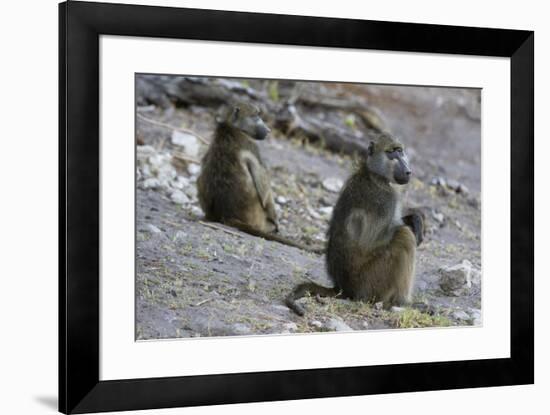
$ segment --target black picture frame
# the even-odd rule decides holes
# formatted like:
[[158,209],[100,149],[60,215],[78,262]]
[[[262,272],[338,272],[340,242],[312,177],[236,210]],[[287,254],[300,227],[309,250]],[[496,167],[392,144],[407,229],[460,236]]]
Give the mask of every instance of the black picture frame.
[[[525,384],[534,383],[534,174],[533,165],[534,141],[534,32],[525,31],[279,15],[69,1],[59,5],[59,321],[59,411],[66,413],[78,413],[312,398]],[[398,51],[510,57],[511,66],[511,318],[511,358],[249,373],[99,381],[99,318],[99,191],[99,35],[114,35],[190,39]]]

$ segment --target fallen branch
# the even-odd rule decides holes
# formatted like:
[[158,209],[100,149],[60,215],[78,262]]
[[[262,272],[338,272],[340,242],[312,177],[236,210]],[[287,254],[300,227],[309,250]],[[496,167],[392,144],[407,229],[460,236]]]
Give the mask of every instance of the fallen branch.
[[205,144],[209,146],[210,142],[195,132],[191,130],[183,128],[177,127],[155,120],[149,118],[142,115],[138,113],[137,118],[149,123],[157,126],[166,128],[195,136],[196,137]]
[[191,162],[197,164],[201,164],[200,160],[195,158],[176,151],[173,151],[172,154],[174,158],[184,161]]
[[196,307],[200,306],[208,302],[213,300],[213,298],[207,298],[207,299],[200,301],[192,306]]
[[241,233],[234,231],[231,230],[222,225],[219,225],[214,223],[202,221],[198,221],[205,226],[218,230],[220,230],[232,235],[241,237],[245,237],[245,235]]

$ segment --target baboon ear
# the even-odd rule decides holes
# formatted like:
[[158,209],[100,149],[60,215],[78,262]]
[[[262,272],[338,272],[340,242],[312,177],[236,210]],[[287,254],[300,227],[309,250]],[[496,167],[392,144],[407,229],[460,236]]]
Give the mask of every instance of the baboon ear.
[[367,150],[367,154],[370,156],[372,156],[374,153],[374,143],[372,140],[369,144],[369,146]]

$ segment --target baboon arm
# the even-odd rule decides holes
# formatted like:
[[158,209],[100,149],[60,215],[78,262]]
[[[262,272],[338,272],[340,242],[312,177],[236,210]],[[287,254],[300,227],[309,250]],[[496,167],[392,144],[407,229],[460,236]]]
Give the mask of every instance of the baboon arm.
[[269,178],[264,168],[260,165],[258,161],[247,158],[246,161],[246,165],[247,169],[250,174],[262,206],[264,210],[269,211],[269,209],[274,209],[272,198]]

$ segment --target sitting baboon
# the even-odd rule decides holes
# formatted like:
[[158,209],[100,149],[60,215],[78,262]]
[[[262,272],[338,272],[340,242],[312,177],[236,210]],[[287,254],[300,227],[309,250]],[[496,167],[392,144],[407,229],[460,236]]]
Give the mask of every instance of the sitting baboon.
[[380,133],[375,142],[371,142],[358,170],[349,178],[342,191],[334,209],[328,233],[328,244],[326,254],[326,262],[328,274],[334,283],[334,288],[323,287],[313,282],[298,285],[286,299],[286,304],[299,315],[304,315],[304,309],[295,302],[307,293],[323,296],[334,296],[341,295],[346,298],[376,302],[382,301],[386,307],[406,303],[410,301],[414,277],[416,247],[423,239],[423,215],[418,211],[413,211],[403,218],[398,194],[391,184],[402,185],[408,183],[411,175],[411,170],[402,145],[387,133]]
[[199,202],[207,220],[223,223],[259,237],[307,250],[319,251],[271,233],[278,231],[278,223],[272,194],[269,174],[263,162],[257,144],[252,140],[264,140],[270,131],[263,121],[257,108],[250,104],[238,103],[233,106],[224,120],[218,123],[212,143],[203,158],[201,172],[197,181]]

